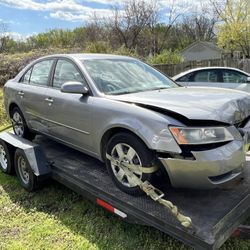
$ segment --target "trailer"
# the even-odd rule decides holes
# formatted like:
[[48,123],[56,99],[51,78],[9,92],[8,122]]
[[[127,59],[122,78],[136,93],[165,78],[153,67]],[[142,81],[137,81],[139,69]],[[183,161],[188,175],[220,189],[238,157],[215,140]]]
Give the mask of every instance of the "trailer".
[[170,210],[146,196],[134,197],[123,192],[116,187],[108,175],[104,164],[97,160],[78,151],[39,135],[32,142],[18,137],[10,132],[2,132],[0,135],[0,149],[4,149],[10,164],[15,165],[5,171],[7,173],[18,167],[19,158],[24,160],[30,166],[35,177],[34,185],[25,187],[29,190],[33,190],[41,182],[48,178],[51,178],[59,182],[118,216],[123,220],[128,222],[151,226],[171,236],[196,249],[218,249],[234,232],[234,236],[244,235],[244,237],[249,237],[249,226],[238,226],[250,216],[250,153],[243,178],[227,186],[213,190],[203,191],[167,188],[159,184],[167,199],[174,203],[178,208],[182,214],[192,219],[192,226],[187,228],[183,227],[176,219],[173,215]]

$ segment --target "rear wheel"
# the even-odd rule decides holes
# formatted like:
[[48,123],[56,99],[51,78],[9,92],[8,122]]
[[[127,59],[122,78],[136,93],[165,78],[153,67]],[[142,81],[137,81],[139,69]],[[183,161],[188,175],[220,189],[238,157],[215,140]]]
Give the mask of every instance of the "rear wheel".
[[28,139],[29,140],[33,140],[35,136],[35,134],[30,131],[28,127],[24,117],[21,111],[18,107],[15,107],[11,112],[11,114],[10,114],[13,127],[14,132],[17,136]]
[[0,140],[0,170],[4,173],[8,174],[12,174],[14,171],[13,157],[11,157],[14,152],[14,150],[12,148],[8,147],[6,143],[4,141]]
[[[108,154],[120,162],[124,162],[138,166],[138,171],[134,172],[135,175],[143,181],[150,181],[154,174],[148,174],[142,173],[139,169],[139,167],[152,167],[154,160],[154,156],[153,154],[140,139],[133,135],[128,133],[120,133],[113,136],[108,143],[107,148],[107,154]],[[143,194],[143,191],[139,187],[135,185],[132,181],[125,173],[121,167],[117,164],[112,163],[106,158],[106,165],[109,173],[114,182],[120,189],[129,194],[137,196]]]
[[25,154],[22,149],[17,149],[15,153],[15,160],[14,158],[15,164],[15,169],[16,173],[21,185],[28,191],[31,192],[37,189],[38,187],[38,182],[37,177],[33,172],[27,159]]

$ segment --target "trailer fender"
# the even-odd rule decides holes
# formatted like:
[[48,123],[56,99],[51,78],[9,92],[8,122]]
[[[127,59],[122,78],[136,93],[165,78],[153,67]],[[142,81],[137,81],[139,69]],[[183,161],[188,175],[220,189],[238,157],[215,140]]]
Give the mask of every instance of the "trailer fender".
[[[51,169],[50,165],[51,165],[47,159],[42,148],[37,144],[23,138],[21,138],[12,133],[8,132],[4,132],[0,133],[0,140],[2,140],[10,146],[17,148],[22,149],[26,156],[32,169],[34,174],[38,177],[39,176],[49,175],[51,173]],[[13,156],[10,157],[14,157],[14,154]]]

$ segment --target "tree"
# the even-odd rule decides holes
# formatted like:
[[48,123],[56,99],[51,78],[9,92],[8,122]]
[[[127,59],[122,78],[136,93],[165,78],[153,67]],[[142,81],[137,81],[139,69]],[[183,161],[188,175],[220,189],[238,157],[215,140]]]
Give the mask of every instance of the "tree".
[[218,42],[219,46],[232,52],[240,49],[245,57],[250,58],[250,0],[227,0],[224,8],[218,2],[214,1],[212,2],[215,10],[220,18],[222,22],[222,24],[218,26],[219,31],[218,36]]
[[8,30],[8,24],[4,22],[0,22],[0,53],[4,52],[6,48],[7,42],[9,38],[10,37],[6,34]]
[[168,12],[167,19],[162,23],[158,22],[162,19],[158,8],[158,11],[152,15],[149,25],[152,33],[153,41],[153,48],[151,51],[153,55],[161,53],[165,48],[167,43],[170,42],[171,34],[173,28],[176,22],[181,15],[178,11],[177,5],[175,0],[172,0],[168,6]]
[[206,11],[202,9],[202,12],[198,14],[198,13],[192,15],[184,18],[182,25],[181,25],[185,35],[189,38],[191,42],[196,41],[212,41],[215,37],[216,36],[214,30],[217,19],[215,16],[210,16],[206,15]]
[[138,44],[139,36],[144,29],[146,28],[150,21],[150,18],[154,15],[156,10],[154,1],[136,0],[127,0],[124,4],[122,10],[117,6],[113,6],[113,14],[108,20],[107,25],[111,27],[112,31],[115,32],[120,42],[120,45],[124,45],[127,49],[135,49]]

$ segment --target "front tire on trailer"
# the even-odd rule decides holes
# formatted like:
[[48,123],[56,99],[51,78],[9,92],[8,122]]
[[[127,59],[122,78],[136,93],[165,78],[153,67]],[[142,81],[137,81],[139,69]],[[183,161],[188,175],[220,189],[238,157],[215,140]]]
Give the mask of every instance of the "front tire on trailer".
[[14,162],[13,158],[14,150],[10,147],[2,140],[0,140],[0,169],[3,173],[8,174],[13,174],[14,172]]
[[28,127],[24,117],[21,111],[18,107],[14,107],[11,111],[10,113],[10,117],[12,122],[14,133],[18,136],[29,140],[33,140],[35,138],[35,134],[30,131]]
[[25,188],[27,191],[31,192],[37,189],[38,188],[38,184],[37,175],[36,177],[32,170],[25,154],[22,149],[17,149],[15,153],[14,161],[15,163],[15,169],[18,180],[19,179],[21,186]]
[[[121,162],[122,161],[142,167],[152,167],[155,161],[155,158],[153,152],[138,138],[132,134],[123,132],[124,133],[119,133],[113,136],[109,141],[107,145],[107,149],[106,153]],[[106,164],[108,172],[115,184],[122,190],[127,193],[131,195],[138,196],[145,194],[138,186],[134,185],[124,172],[118,165],[115,165],[109,161],[111,160],[106,159]],[[142,173],[138,168],[138,172],[133,172],[143,181],[151,181],[153,174]]]

